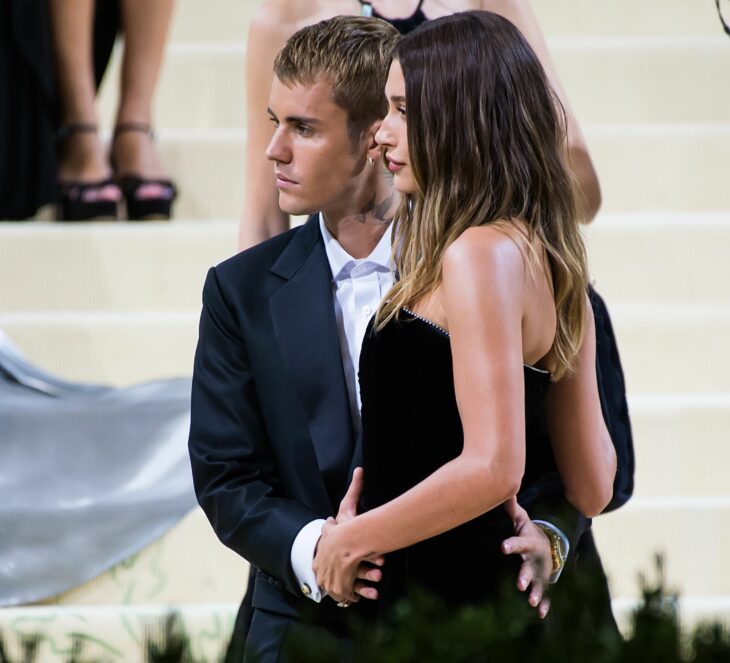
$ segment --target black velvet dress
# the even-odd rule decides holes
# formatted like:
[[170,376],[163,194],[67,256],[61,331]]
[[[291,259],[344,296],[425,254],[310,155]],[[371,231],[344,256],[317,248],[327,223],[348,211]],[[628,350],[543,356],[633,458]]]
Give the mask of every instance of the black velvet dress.
[[[463,447],[463,432],[455,398],[450,341],[448,332],[404,309],[399,320],[390,322],[378,333],[366,332],[360,362],[360,384],[362,403],[364,485],[363,506],[368,511],[402,494],[459,454]],[[418,586],[435,594],[449,605],[480,602],[496,595],[506,581],[514,587],[520,560],[518,556],[505,556],[500,550],[501,542],[512,535],[512,523],[501,506],[463,525],[401,551],[388,554],[382,581],[378,584],[380,597],[377,602],[381,615],[413,587]],[[550,383],[550,373],[525,365],[525,413],[528,426],[527,443],[529,465],[531,445],[548,443],[543,436],[531,436],[529,423],[541,413],[545,393]]]

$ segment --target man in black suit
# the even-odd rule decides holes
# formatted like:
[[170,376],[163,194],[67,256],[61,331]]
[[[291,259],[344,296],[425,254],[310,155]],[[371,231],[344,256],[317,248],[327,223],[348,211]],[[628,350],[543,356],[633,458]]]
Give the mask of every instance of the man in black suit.
[[[376,19],[338,17],[296,32],[277,58],[268,111],[276,128],[266,154],[274,163],[281,209],[293,214],[321,212],[304,224],[237,255],[209,271],[204,288],[199,340],[195,361],[189,446],[197,497],[220,540],[250,562],[257,572],[249,593],[253,609],[243,660],[278,661],[286,634],[297,629],[306,605],[313,607],[315,624],[341,634],[358,605],[345,610],[321,596],[311,565],[323,519],[336,513],[358,459],[359,414],[356,369],[364,327],[391,283],[389,223],[397,203],[373,137],[385,112],[383,89],[396,30]],[[541,602],[544,579],[537,568],[551,568],[555,557],[565,557],[568,541],[574,543],[587,522],[566,504],[554,465],[547,463],[544,473],[525,489],[531,515],[543,521],[539,527],[520,513],[517,536],[509,541],[510,552],[524,557],[518,584],[524,589],[531,585],[531,603],[545,612],[548,602]],[[361,579],[377,581],[381,570],[363,566]],[[363,582],[355,590],[368,599],[372,588]],[[342,638],[343,657],[349,644]]]

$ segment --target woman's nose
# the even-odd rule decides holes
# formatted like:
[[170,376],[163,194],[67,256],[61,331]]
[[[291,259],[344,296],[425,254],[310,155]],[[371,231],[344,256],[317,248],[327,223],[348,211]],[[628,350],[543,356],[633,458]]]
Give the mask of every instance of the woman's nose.
[[392,134],[389,129],[388,121],[388,117],[386,117],[381,124],[378,130],[375,135],[375,139],[378,144],[382,146],[392,146]]

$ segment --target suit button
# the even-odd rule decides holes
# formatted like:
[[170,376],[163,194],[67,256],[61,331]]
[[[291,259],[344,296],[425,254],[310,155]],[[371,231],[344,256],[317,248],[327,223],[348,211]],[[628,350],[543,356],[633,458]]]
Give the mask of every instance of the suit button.
[[303,583],[300,588],[303,595],[308,596],[311,594],[311,590],[310,586],[306,583]]

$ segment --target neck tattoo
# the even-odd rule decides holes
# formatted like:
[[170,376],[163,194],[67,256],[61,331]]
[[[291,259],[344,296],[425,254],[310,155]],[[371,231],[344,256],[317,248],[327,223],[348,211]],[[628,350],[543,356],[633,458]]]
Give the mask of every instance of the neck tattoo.
[[370,215],[379,221],[386,223],[391,221],[393,217],[391,210],[395,196],[391,194],[380,202],[376,202],[375,196],[368,202],[357,217],[358,221],[365,222],[368,215]]

